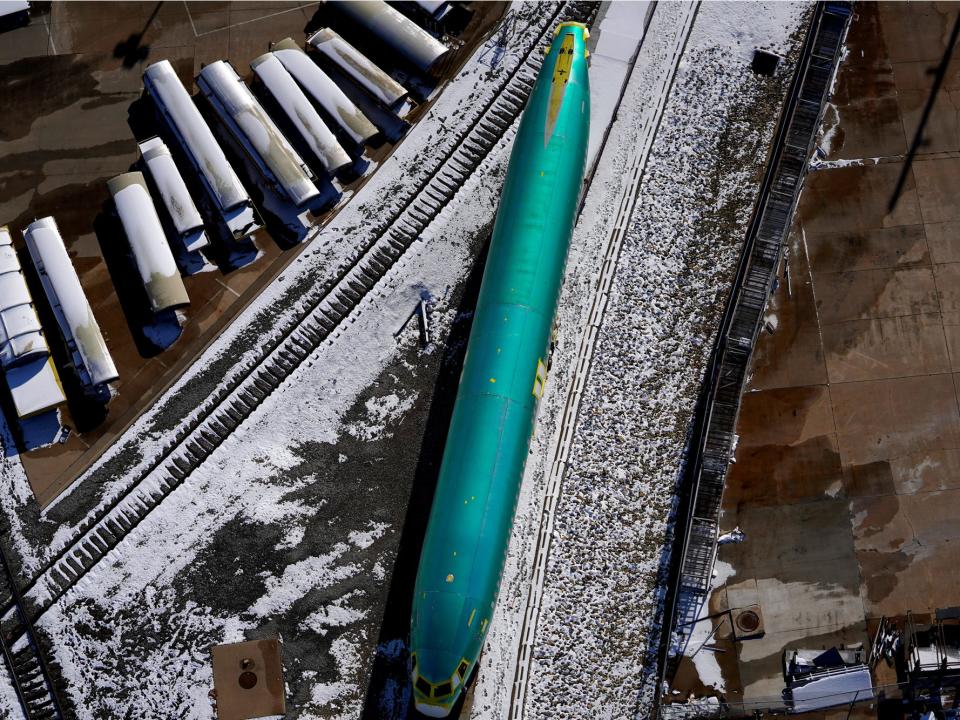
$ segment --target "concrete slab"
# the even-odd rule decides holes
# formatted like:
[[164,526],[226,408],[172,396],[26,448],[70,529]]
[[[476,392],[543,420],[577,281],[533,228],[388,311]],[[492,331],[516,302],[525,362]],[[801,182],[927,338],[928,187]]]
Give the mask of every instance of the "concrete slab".
[[754,350],[752,372],[747,386],[752,390],[758,390],[794,386],[810,386],[827,383],[827,375],[821,347],[819,327],[812,281],[807,258],[807,245],[801,232],[792,232],[789,241],[788,264],[780,278],[767,309],[776,318],[777,330],[772,334],[763,334],[764,342],[759,343]]
[[960,371],[960,313],[943,313],[943,329],[951,361],[951,370],[955,372]]
[[822,325],[860,319],[870,319],[940,312],[940,308],[933,271],[928,267],[884,268],[837,273],[826,279],[822,274],[815,276],[815,288],[819,317]]
[[866,464],[924,450],[940,450],[960,448],[960,417],[952,375],[942,374],[832,385],[830,389],[842,461],[845,466]]
[[939,62],[957,13],[957,7],[954,3],[934,2],[911,2],[900,8],[895,7],[896,3],[878,3],[879,16],[889,58],[893,62],[918,61]]
[[212,646],[211,651],[216,697],[217,717],[223,720],[243,720],[285,714],[286,708],[281,654],[278,639],[269,639],[219,645]]
[[894,458],[888,461],[896,494],[908,494],[938,490],[960,488],[960,449],[947,449],[912,453]]
[[960,262],[934,265],[934,273],[937,285],[938,296],[941,308],[945,312],[955,313],[960,312],[960,288],[957,284],[960,279]]
[[942,158],[932,159],[918,156],[911,167],[916,181],[917,193],[924,223],[936,223],[955,220],[960,220],[960,204],[956,203],[956,188],[960,186],[960,158]]
[[931,263],[942,264],[954,262],[960,262],[960,221],[947,221],[949,222],[929,223],[924,225],[924,232],[930,252]]
[[[941,90],[924,127],[923,142],[918,154],[923,155],[941,152],[948,152],[960,145],[960,119],[957,114],[960,109],[960,90]],[[902,113],[903,130],[906,142],[912,142],[928,99],[930,87],[916,90],[901,90],[898,104]]]
[[10,32],[5,33],[3,41],[0,45],[0,65],[15,62],[25,57],[34,57],[47,55],[51,53],[48,27],[42,20],[34,18],[29,26],[18,29],[16,33]]
[[810,254],[811,269],[814,274],[899,267],[929,266],[931,262],[924,225],[906,225],[889,228],[879,228],[850,232],[805,233],[807,250]]
[[[853,159],[898,156],[906,152],[908,146],[904,136],[904,121],[895,92],[891,68],[886,70],[888,77],[883,83],[876,82],[876,76],[869,70],[860,73],[863,77],[859,79],[855,73],[847,74],[834,100],[837,104],[843,103],[843,134],[833,138],[828,159]],[[864,95],[864,91],[872,91],[878,95]]]
[[826,386],[776,389],[748,393],[743,397],[741,415],[750,420],[741,423],[738,429],[741,437],[737,450],[737,462],[729,471],[730,478],[725,500],[729,507],[741,507],[803,501],[834,495],[842,488],[842,470],[830,399]]
[[920,224],[924,221],[931,222],[953,218],[934,218],[921,215],[914,178],[909,174],[896,207],[890,212],[888,205],[902,170],[902,162],[890,162],[877,165],[843,167],[816,173],[817,182],[813,183],[808,180],[800,202],[805,232],[821,232],[860,231],[878,228]]
[[830,383],[837,383],[951,372],[951,364],[943,327],[943,319],[939,313],[933,313],[871,320],[857,320],[822,326],[823,345]]
[[953,558],[951,540],[956,541],[956,508],[960,497],[958,489],[897,497],[883,496],[855,499],[852,504],[855,521],[854,528],[858,559],[863,569],[863,597],[868,614],[873,616],[902,614],[906,609],[916,612],[928,612],[955,604],[957,584],[960,580],[960,568]]
[[[929,91],[932,87],[935,71],[939,63],[939,58],[935,60],[929,60],[898,62],[892,63],[895,84],[901,93],[918,90]],[[960,62],[954,57],[949,65],[941,86],[942,90],[949,91],[960,90]]]

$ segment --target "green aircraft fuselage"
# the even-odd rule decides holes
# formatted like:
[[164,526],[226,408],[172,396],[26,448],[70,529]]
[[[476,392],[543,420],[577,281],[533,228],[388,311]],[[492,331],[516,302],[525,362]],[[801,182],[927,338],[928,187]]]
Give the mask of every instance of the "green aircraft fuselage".
[[589,126],[589,93],[585,27],[577,22],[559,25],[522,117],[511,154],[421,556],[411,617],[411,655],[415,705],[424,714],[443,718],[450,712],[479,656],[495,608],[539,398],[543,393],[552,330],[583,179]]

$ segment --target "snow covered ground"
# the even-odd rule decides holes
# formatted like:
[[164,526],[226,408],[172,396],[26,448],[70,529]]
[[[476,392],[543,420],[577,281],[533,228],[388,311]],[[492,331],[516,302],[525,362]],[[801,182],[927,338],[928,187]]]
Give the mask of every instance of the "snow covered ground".
[[[791,68],[788,62],[772,81],[754,76],[748,67],[755,46],[786,54],[798,50],[803,5],[712,3],[701,5],[656,135],[623,246],[582,403],[556,511],[524,704],[511,707],[512,673],[531,570],[532,550],[542,527],[539,514],[549,433],[565,400],[571,361],[588,305],[577,301],[594,276],[579,270],[576,256],[564,290],[561,331],[551,391],[562,397],[545,397],[540,419],[541,434],[527,472],[502,595],[485,652],[472,717],[595,718],[648,717],[654,691],[653,665],[647,654],[656,637],[660,596],[658,574],[665,557],[674,487],[702,373],[755,198],[759,176]],[[624,174],[645,124],[641,108],[658,99],[649,94],[682,18],[682,5],[660,4],[654,14],[623,107],[608,143],[575,236],[575,251],[595,258],[627,189]]]

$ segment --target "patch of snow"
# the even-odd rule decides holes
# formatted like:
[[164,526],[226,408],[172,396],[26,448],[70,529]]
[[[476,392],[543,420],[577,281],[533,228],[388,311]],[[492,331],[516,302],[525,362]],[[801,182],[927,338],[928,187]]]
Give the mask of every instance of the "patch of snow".
[[732,531],[719,535],[717,542],[718,545],[742,543],[746,538],[746,534],[738,527]]
[[382,523],[370,522],[370,529],[362,532],[358,531],[353,531],[348,534],[348,539],[352,544],[361,549],[365,549],[369,547],[377,540],[382,537],[388,526],[386,523]]
[[417,392],[412,392],[402,400],[394,393],[383,397],[371,398],[366,402],[367,416],[366,421],[353,423],[344,429],[359,440],[368,440],[392,437],[392,433],[388,432],[388,427],[396,423],[398,419],[403,417],[410,408],[412,408],[418,396]]

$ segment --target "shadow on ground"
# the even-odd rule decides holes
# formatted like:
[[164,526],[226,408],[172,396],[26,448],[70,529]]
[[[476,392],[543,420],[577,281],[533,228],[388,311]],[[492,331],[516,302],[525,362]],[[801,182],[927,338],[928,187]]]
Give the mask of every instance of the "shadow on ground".
[[[430,409],[425,428],[406,515],[391,578],[389,591],[362,715],[363,720],[393,720],[422,717],[411,707],[408,676],[408,645],[412,599],[419,559],[464,358],[489,246],[489,234],[464,287],[457,314],[444,346],[441,363],[433,389]],[[450,717],[458,717],[460,708],[459,703]]]

